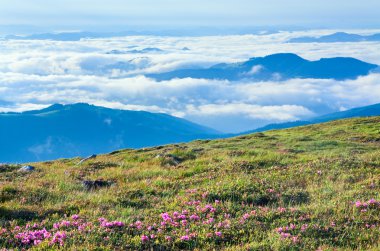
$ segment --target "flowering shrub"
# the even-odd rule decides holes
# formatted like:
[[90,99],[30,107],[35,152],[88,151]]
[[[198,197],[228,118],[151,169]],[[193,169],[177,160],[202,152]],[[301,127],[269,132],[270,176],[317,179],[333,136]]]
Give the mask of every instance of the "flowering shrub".
[[355,204],[356,208],[357,208],[362,212],[366,212],[367,210],[376,209],[380,209],[380,201],[376,201],[375,199],[371,199],[366,202],[356,201]]

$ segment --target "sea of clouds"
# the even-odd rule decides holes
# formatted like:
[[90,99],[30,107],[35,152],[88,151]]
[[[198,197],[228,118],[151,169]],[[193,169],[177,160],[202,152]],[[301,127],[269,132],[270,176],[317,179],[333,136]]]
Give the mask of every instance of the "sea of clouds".
[[[282,52],[292,52],[310,60],[337,56],[354,57],[364,61],[380,65],[380,42],[305,44],[285,43],[290,38],[308,35],[325,35],[335,31],[310,31],[308,32],[282,32],[264,35],[219,36],[201,37],[174,37],[142,36],[120,37],[101,39],[83,39],[79,41],[19,40],[0,40],[0,111],[22,111],[42,108],[55,103],[69,103],[84,102],[107,107],[134,110],[144,110],[154,112],[162,112],[187,119],[226,132],[238,132],[252,129],[266,124],[304,119],[323,114],[376,103],[380,103],[380,73],[375,73],[352,80],[344,81],[309,79],[295,79],[279,82],[234,82],[218,80],[190,79],[191,78],[157,82],[144,76],[144,74],[164,72],[182,68],[201,68],[224,62],[230,63],[244,61],[252,57],[261,56]],[[144,52],[147,47],[161,49]],[[372,31],[355,31],[362,34]]]

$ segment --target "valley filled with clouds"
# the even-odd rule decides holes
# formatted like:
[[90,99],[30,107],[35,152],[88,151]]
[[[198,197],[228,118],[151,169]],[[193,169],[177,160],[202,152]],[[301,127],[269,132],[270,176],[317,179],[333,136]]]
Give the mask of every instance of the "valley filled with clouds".
[[[179,37],[135,36],[98,39],[83,39],[78,41],[24,40],[0,39],[0,49],[2,53],[0,60],[0,110],[4,112],[11,111],[21,111],[42,108],[58,102],[64,104],[82,102],[113,108],[161,112],[184,118],[225,132],[238,132],[253,129],[266,124],[304,119],[323,114],[376,103],[380,103],[380,73],[375,72],[352,80],[312,79],[292,79],[281,81],[265,81],[256,82],[247,80],[235,81],[196,79],[190,78],[159,81],[146,77],[146,74],[161,73],[179,69],[211,67],[216,64],[241,62],[253,57],[259,57],[282,52],[294,53],[308,60],[333,57],[353,57],[369,63],[380,65],[380,42],[334,43],[308,43],[302,44],[285,42],[292,38],[309,35],[326,35],[334,31],[311,31],[307,32],[283,32],[259,35],[213,36],[205,37]],[[369,34],[377,31],[354,31],[358,34]]]

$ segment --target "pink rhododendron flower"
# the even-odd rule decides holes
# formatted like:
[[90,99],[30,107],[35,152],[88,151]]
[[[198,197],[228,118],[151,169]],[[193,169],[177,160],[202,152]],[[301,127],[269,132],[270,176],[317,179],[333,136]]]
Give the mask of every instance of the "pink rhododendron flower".
[[148,242],[149,241],[149,237],[145,235],[142,235],[141,237],[141,241],[144,243]]
[[181,237],[180,240],[183,241],[189,241],[190,239],[191,238],[187,235],[185,235]]
[[74,216],[73,214],[71,218],[74,220],[78,220],[79,219],[79,215],[75,214]]
[[58,232],[56,233],[55,233],[51,242],[50,241],[50,245],[59,244],[61,246],[65,245],[64,244],[64,240],[68,237],[67,236],[65,232]]

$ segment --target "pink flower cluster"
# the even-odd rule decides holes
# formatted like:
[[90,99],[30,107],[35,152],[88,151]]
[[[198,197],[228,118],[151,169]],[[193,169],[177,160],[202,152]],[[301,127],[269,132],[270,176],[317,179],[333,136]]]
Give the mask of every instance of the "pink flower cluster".
[[216,210],[212,205],[208,204],[206,205],[203,207],[202,207],[198,205],[196,208],[196,210],[201,212],[204,213],[208,212],[212,213],[216,212]]
[[64,244],[64,241],[67,237],[66,233],[62,231],[55,233],[52,240],[51,239],[50,245],[59,244],[61,246],[65,245]]
[[189,241],[190,239],[191,238],[187,235],[185,235],[181,237],[180,240],[183,241]]
[[[181,199],[182,208],[172,212],[164,212],[158,215],[156,219],[145,219],[144,222],[138,220],[127,225],[125,222],[117,221],[111,221],[104,218],[98,218],[98,224],[83,220],[79,215],[75,215],[55,223],[50,230],[50,223],[45,230],[43,221],[39,224],[27,225],[24,227],[15,227],[13,231],[4,230],[0,228],[0,235],[10,236],[14,242],[13,233],[18,234],[14,247],[23,247],[28,248],[33,245],[37,245],[44,241],[52,245],[64,246],[67,239],[70,238],[70,243],[75,243],[78,234],[88,233],[100,234],[101,239],[109,244],[115,240],[113,234],[118,234],[122,233],[134,237],[140,238],[142,244],[146,247],[151,246],[155,243],[166,242],[176,246],[178,242],[183,242],[187,245],[202,239],[207,238],[219,242],[228,241],[231,236],[232,231],[237,231],[246,224],[260,224],[260,218],[265,217],[268,213],[281,214],[293,213],[296,209],[276,208],[246,205],[246,211],[236,214],[230,214],[228,204],[217,200],[212,204],[206,199],[208,194],[195,190],[189,190],[186,196]],[[286,227],[278,228],[277,231],[283,240],[290,240],[294,242],[298,242],[299,235],[309,227],[306,224],[297,228],[300,232],[295,231],[296,227],[293,223]],[[302,217],[308,218],[307,215]]]
[[201,201],[199,200],[194,200],[186,202],[186,205],[191,206],[196,206],[201,204]]
[[[45,226],[46,222],[43,221],[39,223],[27,224],[23,227],[19,226],[14,226],[12,230],[0,229],[0,235],[4,234],[9,239],[9,243],[14,243],[14,245],[28,247],[32,246],[36,246],[40,244],[46,240],[51,245],[58,245],[63,246],[65,241],[68,237],[68,232],[73,233],[71,232],[81,233],[92,228],[93,224],[80,219],[79,215],[73,215],[71,218],[72,221],[68,220],[63,220],[59,222],[53,223],[51,230]],[[66,231],[62,231],[63,228]]]
[[239,220],[240,224],[243,224],[252,217],[257,215],[257,212],[254,210],[248,213],[243,214],[243,215],[240,220],[240,222]]
[[[284,227],[280,227],[276,229],[277,233],[281,235],[280,236],[281,240],[285,240],[290,239],[293,243],[297,243],[299,241],[299,237],[291,234],[290,232],[296,229],[296,225],[292,223],[288,226]],[[306,230],[308,226],[306,224],[301,227],[301,231],[305,231]]]
[[145,235],[142,235],[141,238],[142,243],[145,243],[149,241],[149,237]]
[[[211,235],[221,238],[223,237],[222,232],[217,229],[230,228],[229,214],[226,214],[226,221],[216,222],[215,215],[217,214],[220,201],[216,201],[215,205],[209,204],[202,205],[202,201],[206,194],[201,194],[202,199],[200,200],[191,200],[184,202],[184,205],[188,206],[188,208],[178,211],[174,211],[173,213],[165,212],[161,214],[161,223],[150,225],[145,229],[149,231],[149,234],[145,232],[142,223],[134,224],[130,225],[144,232],[141,236],[141,242],[147,244],[156,237],[154,234],[152,238],[152,233],[162,234],[163,233],[168,234],[163,236],[166,241],[170,242],[177,238],[183,242],[187,242],[197,238],[198,234],[193,229],[207,224],[211,228],[216,229],[215,233]],[[188,193],[193,195],[198,191],[194,190],[189,190]]]
[[[172,216],[168,213],[162,213],[161,216],[163,221],[161,222],[161,226],[163,227],[169,225],[176,227],[180,226],[181,225],[185,227],[188,223],[187,219],[188,217],[188,212],[187,210],[183,210],[181,213],[177,212],[173,212]],[[199,220],[196,215],[192,215],[188,218],[191,220]]]
[[0,235],[1,235],[7,232],[7,229],[3,228],[1,228],[0,231]]
[[53,224],[53,228],[57,229],[70,227],[71,226],[71,222],[66,220],[63,220],[63,221],[56,223]]
[[46,239],[48,239],[51,237],[51,233],[49,232],[44,228],[45,229],[40,230],[28,231],[20,232],[15,235],[15,238],[21,241],[22,244],[27,245],[37,245],[39,244]]
[[194,214],[193,213],[190,217],[190,220],[195,221],[199,221],[200,219],[200,217],[198,215]]
[[100,218],[97,220],[99,220],[101,227],[110,228],[120,227],[124,227],[126,225],[122,222],[118,221],[112,221],[110,222],[108,221],[104,218]]
[[296,225],[294,224],[290,224],[289,226],[277,228],[277,232],[280,233],[284,233],[286,231],[294,230],[296,227]]
[[380,201],[378,201],[374,199],[371,199],[366,202],[356,201],[355,204],[356,208],[360,209],[362,211],[360,212],[365,212],[369,209],[379,209],[380,207]]
[[72,220],[76,221],[79,220],[80,216],[79,218],[79,215],[75,214],[76,215],[72,215],[71,219],[72,217]]

